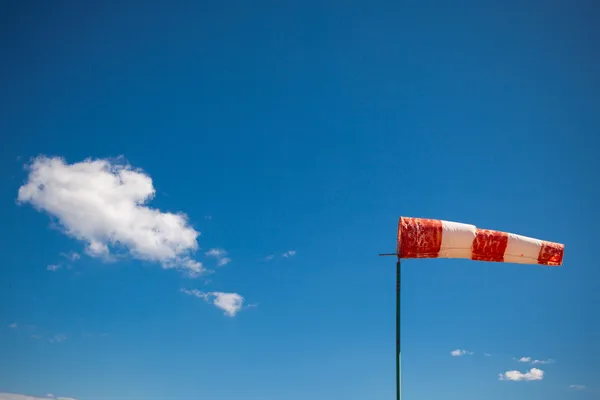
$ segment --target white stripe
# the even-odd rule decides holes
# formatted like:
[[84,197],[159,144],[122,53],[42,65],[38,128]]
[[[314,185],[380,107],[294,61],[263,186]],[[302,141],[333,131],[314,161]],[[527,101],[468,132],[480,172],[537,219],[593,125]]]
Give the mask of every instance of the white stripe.
[[472,245],[476,235],[476,227],[473,225],[447,221],[442,221],[442,239],[440,252],[438,257],[445,258],[471,258],[472,249]]
[[508,235],[508,242],[504,257],[504,262],[527,264],[537,264],[540,251],[542,244],[540,240],[510,233]]

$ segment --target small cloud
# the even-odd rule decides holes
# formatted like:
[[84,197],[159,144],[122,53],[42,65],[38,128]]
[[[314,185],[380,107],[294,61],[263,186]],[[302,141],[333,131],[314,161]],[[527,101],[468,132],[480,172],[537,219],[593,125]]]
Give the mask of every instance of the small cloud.
[[284,258],[288,258],[292,257],[296,255],[296,251],[294,250],[289,250],[282,254],[282,255]]
[[231,262],[231,258],[227,257],[227,253],[224,249],[213,248],[206,252],[205,251],[205,256],[210,257],[216,258],[217,260],[217,265],[220,267],[225,265]]
[[276,257],[272,254],[271,254],[267,256],[266,256],[264,260],[266,261],[270,261],[274,259],[272,258]]
[[226,253],[226,251],[222,249],[214,248],[205,252],[205,256],[209,257],[213,257],[218,258],[224,256]]
[[207,216],[203,217],[207,220],[212,220],[213,217],[209,215],[205,215]]
[[532,381],[543,380],[544,375],[544,371],[536,368],[531,368],[528,372],[522,373],[516,370],[508,371],[502,374],[499,374],[499,380],[508,381]]
[[186,268],[186,270],[190,277],[196,277],[209,272],[213,272],[203,267],[202,263],[192,259],[187,259],[182,261],[182,265]]
[[55,272],[61,268],[61,265],[59,264],[50,264],[52,265],[48,265],[46,269],[49,271]]
[[570,385],[569,388],[576,390],[582,390],[586,389],[586,386],[584,385],[572,384],[574,385]]
[[11,324],[8,327],[12,329],[16,329],[18,326],[19,325],[15,322]]
[[50,337],[49,342],[54,343],[60,343],[68,339],[68,338],[66,335],[62,334],[56,334],[58,335],[54,335],[51,339]]
[[200,298],[208,302],[212,299],[215,306],[225,311],[225,315],[233,317],[242,309],[244,298],[240,295],[236,293],[210,292],[202,292],[196,289],[191,290],[181,289],[183,293]]
[[455,357],[456,357],[467,355],[471,355],[475,353],[471,352],[470,352],[466,350],[457,349],[452,351],[451,350],[450,354]]
[[231,262],[231,259],[227,257],[225,257],[223,258],[218,260],[218,266],[223,266]]
[[491,357],[491,354],[487,353],[484,353],[484,356],[489,357]]
[[541,365],[554,363],[556,361],[552,359],[544,360],[540,360],[534,359],[531,357],[520,357],[522,358],[518,359],[518,362],[522,363],[541,364]]

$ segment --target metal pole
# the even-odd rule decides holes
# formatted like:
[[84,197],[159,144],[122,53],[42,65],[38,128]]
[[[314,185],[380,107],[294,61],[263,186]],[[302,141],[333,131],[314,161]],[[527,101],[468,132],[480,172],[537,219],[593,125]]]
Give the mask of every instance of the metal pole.
[[399,258],[396,265],[396,399],[401,400],[401,347],[400,336],[401,320],[400,316],[401,310],[401,294],[400,290],[401,284],[401,263]]
[[401,321],[401,260],[398,253],[380,253],[379,256],[396,256],[398,257],[396,265],[396,400],[401,400],[401,343],[400,339]]

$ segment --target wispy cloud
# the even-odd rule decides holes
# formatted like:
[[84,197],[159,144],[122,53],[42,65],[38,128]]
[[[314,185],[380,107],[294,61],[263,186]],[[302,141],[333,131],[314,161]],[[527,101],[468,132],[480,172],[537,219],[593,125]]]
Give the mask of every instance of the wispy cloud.
[[61,268],[61,265],[59,264],[49,264],[46,269],[49,271],[55,272]]
[[0,393],[0,400],[76,400],[75,398],[63,397],[56,397],[50,394],[46,395],[46,397],[42,397],[30,396],[21,394],[9,393]]
[[555,360],[551,359],[547,359],[549,360],[534,360],[533,359],[532,364],[550,364],[555,363]]
[[60,343],[65,341],[69,338],[65,335],[63,334],[56,334],[49,339],[47,340],[51,343]]
[[517,370],[506,371],[505,373],[499,374],[499,380],[512,381],[533,381],[542,380],[544,376],[544,371],[536,368],[533,368],[524,373]]
[[240,295],[236,293],[212,292],[203,292],[196,289],[189,290],[181,289],[183,293],[200,298],[208,302],[212,301],[215,306],[223,310],[225,314],[231,317],[235,316],[243,307],[244,298]]
[[9,328],[18,331],[22,334],[26,335],[33,339],[46,341],[50,343],[60,343],[66,341],[68,338],[68,336],[62,333],[50,335],[41,331],[36,326],[25,324],[19,324],[15,322],[11,324],[10,323]]
[[217,261],[217,265],[220,267],[225,265],[232,261],[231,258],[227,257],[227,253],[224,249],[214,248],[205,252],[205,256],[215,258]]
[[487,353],[482,353],[485,355],[483,356],[490,357],[491,357],[491,354]]
[[79,253],[71,251],[71,252],[66,253],[62,252],[59,254],[63,257],[71,261],[75,261],[79,260],[81,256],[80,255]]
[[532,359],[534,358],[530,357],[526,356],[528,357],[522,357],[518,359],[518,362],[523,363],[539,364],[541,365],[554,363],[556,361],[552,359],[544,360]]
[[[280,254],[279,257],[287,259],[294,257],[297,253],[296,250],[289,250]],[[277,256],[274,254],[269,254],[262,259],[265,261],[272,261]]]
[[457,357],[467,355],[471,355],[475,353],[469,351],[460,349],[457,349],[450,352],[450,353],[452,356]]
[[586,387],[585,385],[573,384],[568,387],[575,390],[582,390],[586,389]]
[[289,250],[285,252],[281,255],[285,258],[289,258],[292,257],[296,255],[296,250]]
[[87,255],[108,258],[117,248],[125,250],[134,258],[158,263],[165,268],[191,269],[194,274],[201,272],[192,259],[192,253],[198,249],[197,237],[201,234],[188,224],[186,214],[165,212],[148,207],[147,203],[154,197],[155,191],[151,177],[147,174],[126,164],[113,162],[106,159],[88,160],[68,165],[64,159],[39,156],[28,166],[29,172],[28,180],[18,191],[18,201],[22,204],[30,204],[39,211],[45,212],[57,220],[63,229],[64,233],[85,243]]

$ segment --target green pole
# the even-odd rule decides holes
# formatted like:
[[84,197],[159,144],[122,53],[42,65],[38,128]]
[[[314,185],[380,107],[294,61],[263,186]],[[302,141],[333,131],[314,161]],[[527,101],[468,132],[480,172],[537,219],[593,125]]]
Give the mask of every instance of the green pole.
[[399,257],[396,266],[396,399],[401,400],[401,350],[400,333],[401,321],[400,317],[401,309],[400,293],[401,281],[401,263]]

